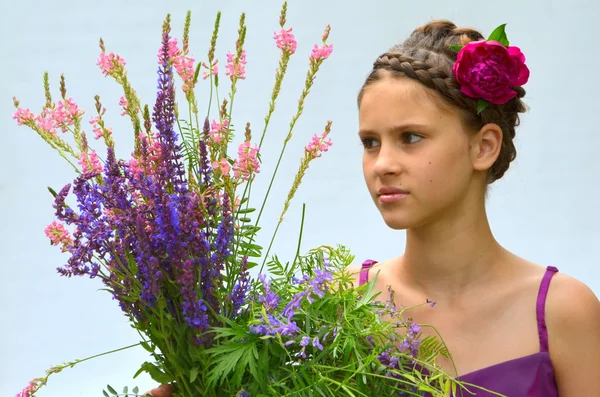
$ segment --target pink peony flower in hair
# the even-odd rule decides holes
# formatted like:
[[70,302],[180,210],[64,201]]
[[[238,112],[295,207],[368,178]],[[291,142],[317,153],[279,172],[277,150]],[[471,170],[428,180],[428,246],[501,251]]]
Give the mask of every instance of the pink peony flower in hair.
[[517,95],[513,87],[519,87],[525,84],[528,80],[530,72],[525,63],[525,57],[519,48],[514,46],[506,46],[494,40],[486,41],[481,40],[469,43],[458,52],[456,61],[453,67],[453,72],[463,94],[471,98],[482,99],[493,104],[503,104]]

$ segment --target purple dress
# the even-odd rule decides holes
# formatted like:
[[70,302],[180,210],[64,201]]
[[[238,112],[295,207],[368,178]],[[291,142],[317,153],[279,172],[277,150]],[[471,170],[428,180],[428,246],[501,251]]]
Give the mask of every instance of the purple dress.
[[[460,376],[458,380],[466,383],[473,384],[509,397],[558,397],[558,391],[556,385],[553,365],[549,356],[548,336],[545,318],[545,302],[551,279],[558,269],[549,265],[546,270],[540,285],[536,306],[540,351],[530,355],[517,358],[477,370]],[[368,271],[377,261],[367,260],[362,265],[362,270],[360,276],[360,286],[368,281]],[[472,389],[473,394],[462,393],[466,396],[489,397],[496,395],[477,389]]]

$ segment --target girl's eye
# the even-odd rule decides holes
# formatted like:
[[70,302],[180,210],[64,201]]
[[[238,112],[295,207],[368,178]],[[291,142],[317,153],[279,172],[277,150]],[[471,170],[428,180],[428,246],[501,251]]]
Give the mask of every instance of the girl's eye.
[[370,149],[374,147],[379,146],[379,142],[375,139],[373,138],[362,138],[361,141],[365,149]]
[[407,132],[407,133],[402,134],[402,141],[405,143],[409,144],[413,144],[418,142],[423,139],[423,137],[417,134]]

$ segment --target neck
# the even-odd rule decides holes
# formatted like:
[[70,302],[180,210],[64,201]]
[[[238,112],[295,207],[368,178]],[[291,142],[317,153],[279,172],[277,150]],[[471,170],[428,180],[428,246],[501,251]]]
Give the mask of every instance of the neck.
[[477,211],[462,212],[452,220],[441,220],[437,223],[407,230],[405,253],[401,261],[402,277],[410,284],[427,293],[434,293],[438,296],[455,296],[469,288],[479,284],[495,274],[496,264],[501,262],[505,252],[495,239],[492,234],[483,204]]

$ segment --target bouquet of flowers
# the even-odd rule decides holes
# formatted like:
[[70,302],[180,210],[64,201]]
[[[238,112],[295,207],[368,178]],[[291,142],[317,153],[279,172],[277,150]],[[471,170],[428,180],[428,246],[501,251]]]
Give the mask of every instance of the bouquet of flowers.
[[[98,65],[104,74],[122,86],[121,113],[132,121],[134,148],[129,160],[117,159],[113,132],[104,120],[106,109],[96,95],[96,115],[89,120],[95,139],[105,145],[105,158],[92,148],[83,126],[84,111],[67,94],[64,76],[60,79],[60,101],[53,102],[48,75],[44,74],[45,104],[37,115],[15,103],[17,124],[32,128],[73,167],[78,176],[59,191],[52,190],[56,219],[44,230],[51,241],[69,256],[58,272],[65,277],[82,276],[99,279],[140,336],[140,344],[152,359],[141,364],[138,374],[146,371],[156,382],[174,384],[174,396],[369,396],[396,391],[405,395],[449,395],[460,384],[435,366],[436,356],[449,354],[442,343],[433,337],[422,338],[420,326],[403,315],[407,308],[395,308],[392,292],[388,298],[378,301],[373,282],[356,288],[346,267],[354,260],[347,248],[324,245],[300,254],[301,227],[296,256],[288,262],[269,255],[277,230],[310,164],[330,148],[331,122],[307,144],[266,253],[256,242],[260,219],[280,162],[319,69],[332,52],[328,26],[311,53],[304,87],[258,215],[251,203],[252,184],[261,168],[260,152],[286,71],[297,45],[291,28],[286,28],[287,6],[284,2],[274,38],[280,54],[273,90],[260,139],[255,139],[250,123],[238,129],[231,114],[238,83],[246,78],[245,17],[242,13],[235,50],[226,54],[225,78],[220,73],[215,50],[221,16],[218,12],[206,62],[196,62],[189,49],[190,15],[188,11],[181,43],[171,34],[170,15],[164,21],[158,59],[158,93],[152,109],[142,104],[128,78],[123,57],[107,51],[101,39]],[[35,378],[18,396],[30,397],[46,384],[49,376],[88,359],[83,359],[50,368],[44,377]],[[201,78],[211,84],[207,110],[200,111],[195,89]],[[230,148],[236,131],[244,137],[232,156]],[[224,81],[230,86],[227,98],[218,96]],[[104,396],[121,394],[109,385]],[[138,395],[138,390],[123,389],[123,395]]]

